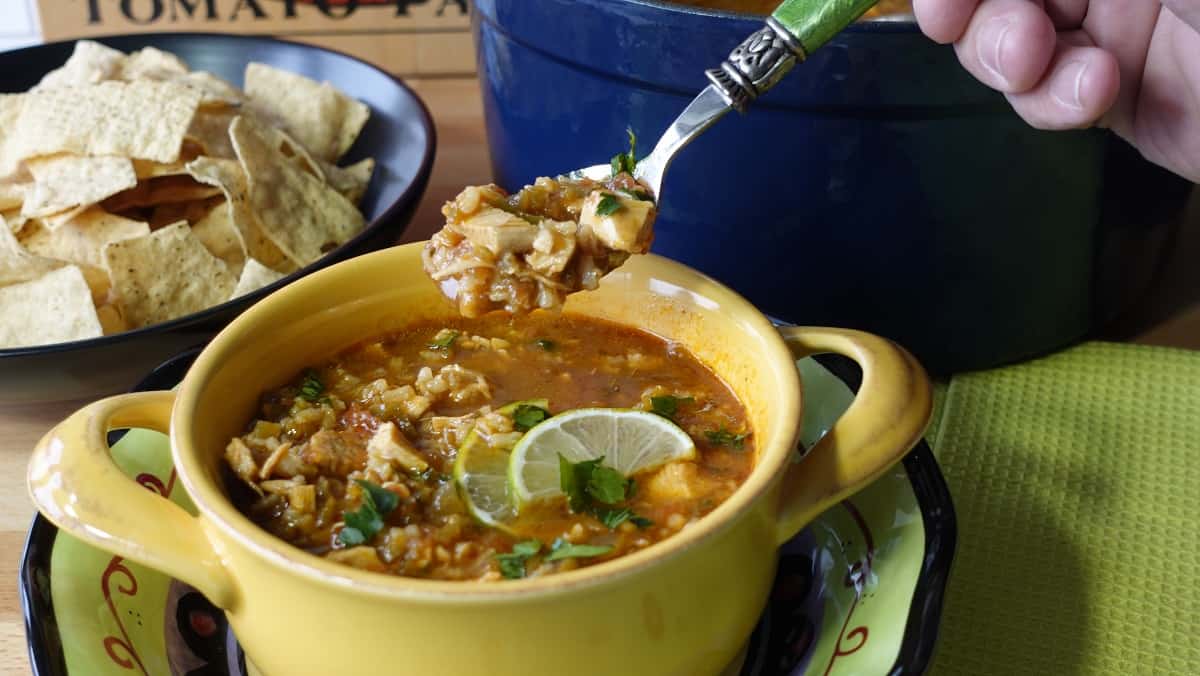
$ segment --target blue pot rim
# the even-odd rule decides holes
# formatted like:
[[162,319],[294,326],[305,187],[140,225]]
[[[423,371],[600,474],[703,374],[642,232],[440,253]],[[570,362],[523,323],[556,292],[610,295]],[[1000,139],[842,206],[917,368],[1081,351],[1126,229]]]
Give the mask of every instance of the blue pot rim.
[[[576,71],[643,90],[689,98],[706,85],[705,69],[718,66],[733,47],[763,24],[763,17],[675,4],[665,0],[475,0],[473,16],[477,41],[481,33],[495,33],[508,42]],[[929,41],[912,21],[881,20],[855,23],[814,53],[752,107],[757,108],[801,108],[812,113],[844,114],[888,108],[920,117],[966,114],[1011,114],[1002,95],[978,83],[959,64],[952,48]],[[486,80],[491,70],[504,68],[497,54],[489,54],[484,41],[479,41],[479,71]],[[610,45],[635,45],[637,49],[612,49]],[[570,21],[560,20],[570,12]]]

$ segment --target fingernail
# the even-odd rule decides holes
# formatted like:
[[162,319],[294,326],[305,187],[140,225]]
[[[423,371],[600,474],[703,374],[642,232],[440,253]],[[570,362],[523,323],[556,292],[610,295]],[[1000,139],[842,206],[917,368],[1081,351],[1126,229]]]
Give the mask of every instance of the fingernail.
[[1082,84],[1089,65],[1086,61],[1074,61],[1060,66],[1059,71],[1054,77],[1050,87],[1051,96],[1062,105],[1072,109],[1079,110],[1083,108],[1081,97]]
[[980,29],[980,33],[976,41],[978,58],[983,67],[991,73],[998,80],[998,84],[1006,86],[1009,82],[1008,78],[1004,75],[1003,60],[1006,42],[1012,27],[1016,21],[1013,16],[998,16],[991,19]]

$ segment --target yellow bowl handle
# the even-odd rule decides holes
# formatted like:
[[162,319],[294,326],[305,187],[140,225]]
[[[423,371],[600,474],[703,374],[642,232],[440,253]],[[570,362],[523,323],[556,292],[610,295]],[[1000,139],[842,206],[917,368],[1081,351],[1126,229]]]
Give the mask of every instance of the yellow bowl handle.
[[138,427],[168,433],[174,394],[167,391],[120,395],[85,406],[47,433],[38,443],[28,469],[28,487],[32,499],[42,514],[62,530],[95,546],[154,568],[194,586],[218,607],[231,608],[237,590],[198,520],[174,503],[153,493],[126,476],[113,461],[105,438],[111,429]]
[[779,329],[797,359],[821,353],[837,353],[853,359],[863,370],[862,384],[852,404],[799,463],[790,466],[783,483],[777,529],[777,540],[781,544],[795,536],[797,532],[826,509],[862,488],[883,474],[918,442],[928,424],[932,409],[932,398],[929,380],[923,368],[908,352],[890,341],[874,335],[854,330],[817,327],[788,327]]

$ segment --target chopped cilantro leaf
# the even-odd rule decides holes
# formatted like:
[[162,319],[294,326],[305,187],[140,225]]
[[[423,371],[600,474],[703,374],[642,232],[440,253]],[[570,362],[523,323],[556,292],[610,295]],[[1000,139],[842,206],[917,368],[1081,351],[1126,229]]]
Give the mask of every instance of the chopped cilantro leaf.
[[636,144],[636,136],[631,127],[627,127],[627,132],[630,148],[627,153],[619,153],[612,158],[611,165],[612,175],[615,176],[623,172],[628,173],[632,175],[637,165]]
[[555,541],[551,547],[551,552],[545,561],[555,561],[567,558],[587,558],[605,555],[612,550],[612,546],[606,545],[601,546],[593,545],[580,545],[572,544],[560,538]]
[[600,507],[596,507],[592,509],[594,516],[610,529],[615,529],[627,520],[642,530],[654,524],[652,520],[639,516],[633,512],[631,508],[626,507],[621,509]]
[[512,555],[497,554],[495,557],[498,563],[501,574],[507,579],[519,579],[524,577],[526,573],[525,563],[526,558]]
[[605,526],[611,529],[615,529],[622,523],[633,517],[633,513],[631,509],[627,508],[618,509],[606,508],[597,508],[592,511],[597,519],[601,521]]
[[654,198],[648,191],[641,190],[620,189],[631,197],[638,200],[654,202]]
[[299,390],[299,396],[309,402],[317,403],[322,401],[325,387],[319,377],[319,374],[313,369],[307,369],[304,374],[304,377]]
[[600,464],[602,458],[576,463],[572,463],[560,454],[559,458],[560,478],[560,487],[563,493],[567,496],[570,509],[578,514],[585,511],[590,501],[587,492],[587,488],[593,472]]
[[378,513],[368,504],[364,503],[358,510],[344,513],[344,521],[347,527],[358,531],[365,541],[374,537],[384,526],[384,522]]
[[680,404],[690,403],[694,402],[694,397],[679,397],[668,395],[661,396],[652,396],[650,399],[652,412],[668,419],[673,419],[677,412]]
[[626,170],[625,167],[626,157],[624,153],[621,153],[616,155],[612,158],[610,167],[612,176],[616,176]]
[[516,579],[523,578],[526,574],[526,563],[528,559],[541,551],[543,544],[536,538],[514,544],[511,553],[497,554],[493,557],[497,560],[502,575],[508,579]]
[[610,194],[604,194],[601,198],[596,208],[596,214],[599,216],[605,216],[610,215],[621,209],[622,206],[618,198]]
[[513,546],[512,553],[515,554],[528,557],[536,554],[541,551],[542,543],[536,539],[531,539],[526,541],[520,542]]
[[587,494],[597,501],[606,504],[615,504],[625,499],[627,487],[627,481],[621,473],[609,467],[603,466],[597,466],[591,472],[586,485]]
[[429,348],[446,350],[452,346],[457,338],[461,335],[459,331],[453,330],[441,330],[428,345]]
[[399,497],[393,492],[366,480],[356,479],[355,481],[364,491],[367,503],[371,505],[380,515],[387,515],[397,507],[399,503]]
[[535,344],[540,348],[548,352],[553,352],[557,350],[557,344],[552,340],[544,338],[540,338],[535,341]]
[[735,433],[723,428],[713,431],[714,430],[705,431],[705,438],[713,445],[725,446],[740,451],[743,447],[743,443],[749,433]]
[[537,406],[525,404],[522,404],[517,406],[512,415],[514,427],[517,431],[525,432],[550,417],[550,413],[545,409]]
[[338,541],[347,546],[355,546],[369,541],[384,528],[383,516],[393,511],[398,505],[399,499],[396,494],[368,481],[356,480],[356,482],[363,490],[364,499],[358,510],[345,512],[343,518],[345,525],[338,535]]
[[340,543],[348,547],[360,545],[364,543],[366,539],[362,532],[356,528],[345,525],[339,533],[337,538]]

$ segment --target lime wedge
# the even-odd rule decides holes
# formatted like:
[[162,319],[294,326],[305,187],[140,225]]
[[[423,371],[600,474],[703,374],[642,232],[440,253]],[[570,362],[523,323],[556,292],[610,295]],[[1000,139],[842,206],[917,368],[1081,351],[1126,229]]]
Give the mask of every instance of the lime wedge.
[[640,410],[604,408],[583,408],[561,413],[533,427],[512,450],[508,467],[509,495],[518,509],[527,504],[562,495],[559,474],[559,454],[573,463],[604,457],[603,465],[613,468],[627,477],[678,460],[693,459],[696,454],[694,442],[682,429],[664,417]]
[[[507,476],[511,449],[490,446],[483,437],[472,429],[459,447],[452,474],[460,496],[473,516],[482,523],[507,531],[505,524],[516,515],[510,495]],[[543,399],[512,402],[496,410],[501,414],[512,415],[522,404],[547,409],[548,401]]]

